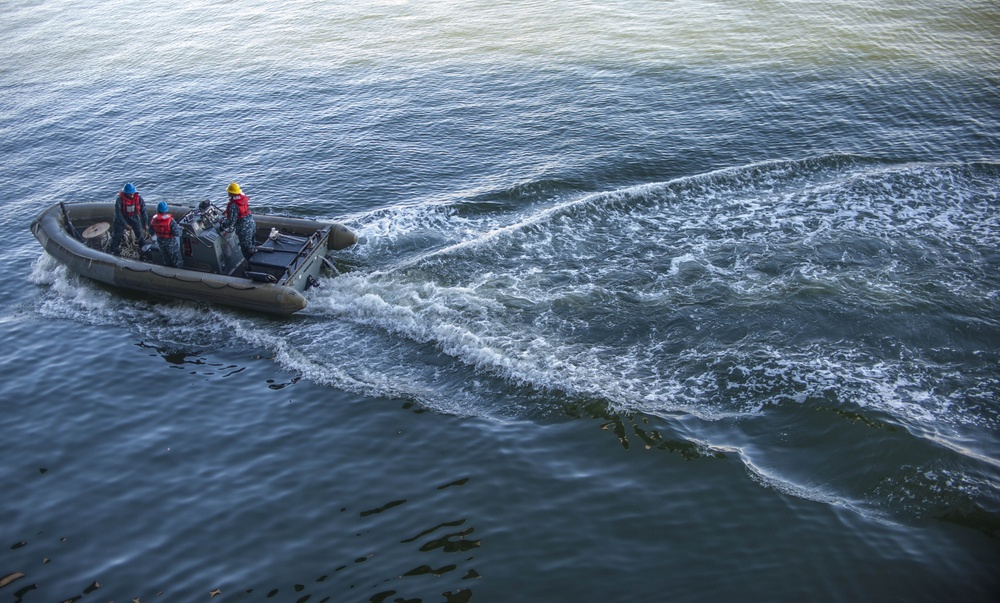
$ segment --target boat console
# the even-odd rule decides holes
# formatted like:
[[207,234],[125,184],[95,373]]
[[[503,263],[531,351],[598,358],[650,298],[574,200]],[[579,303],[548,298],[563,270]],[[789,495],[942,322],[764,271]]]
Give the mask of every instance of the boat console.
[[233,275],[243,262],[243,257],[237,237],[232,230],[224,232],[219,229],[218,222],[221,212],[209,202],[205,201],[200,204],[198,208],[191,210],[177,221],[182,229],[181,246],[184,268],[227,275]]

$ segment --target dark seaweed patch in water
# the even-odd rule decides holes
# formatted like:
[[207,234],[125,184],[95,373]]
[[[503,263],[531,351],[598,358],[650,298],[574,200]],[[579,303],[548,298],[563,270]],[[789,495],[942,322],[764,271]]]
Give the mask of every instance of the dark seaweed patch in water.
[[442,593],[445,598],[445,603],[468,603],[472,597],[472,591],[467,589],[460,589],[453,593],[449,591]]
[[918,521],[928,518],[976,530],[994,540],[1000,539],[1000,517],[995,510],[984,508],[977,500],[983,498],[983,491],[992,486],[940,461],[933,461],[925,466],[902,466],[896,474],[882,479],[870,498],[890,507],[894,515]]
[[301,376],[299,375],[294,377],[288,381],[284,383],[277,383],[274,379],[269,379],[266,381],[268,384],[268,388],[274,390],[279,390],[299,382],[301,380]]
[[428,574],[439,576],[457,569],[457,565],[451,564],[440,568],[433,568],[427,565],[421,565],[404,573],[403,576],[414,576]]
[[888,423],[867,417],[860,413],[853,411],[831,407],[817,406],[816,411],[828,411],[837,414],[854,422],[859,422],[869,427],[892,432],[896,431],[896,427]]
[[431,540],[427,542],[418,549],[422,552],[426,552],[441,548],[444,552],[463,552],[479,548],[481,544],[481,540],[468,540],[464,538],[474,532],[474,527],[461,531],[447,534],[439,538]]
[[412,401],[407,401],[402,404],[402,408],[407,410],[411,410],[415,414],[422,414],[428,412],[427,408],[416,402]]
[[153,350],[174,368],[182,368],[186,365],[206,368],[199,368],[200,373],[192,370],[190,374],[201,374],[207,376],[217,375],[225,377],[244,371],[246,367],[233,364],[226,364],[210,361],[205,358],[200,350],[188,350],[181,348],[151,345],[144,342],[140,342],[135,345],[141,348]]
[[678,436],[670,437],[665,436],[672,431],[668,423],[664,420],[641,413],[621,413],[611,412],[606,401],[593,400],[587,401],[572,401],[566,398],[563,402],[563,410],[566,415],[575,419],[595,419],[600,421],[600,429],[614,434],[623,448],[627,450],[631,448],[632,442],[629,435],[630,427],[634,438],[641,442],[645,450],[661,450],[679,454],[685,461],[705,458],[726,459],[726,454]]
[[24,596],[27,593],[38,589],[37,584],[31,584],[19,590],[14,593],[14,599],[15,603],[21,603]]
[[442,523],[421,532],[413,537],[402,540],[401,543],[408,543],[413,542],[443,527],[456,527],[464,524],[466,520],[463,519],[455,521]]
[[938,520],[974,529],[993,539],[1000,539],[1000,517],[985,510],[973,503],[969,509],[950,509],[934,516]]
[[362,511],[360,514],[361,517],[366,517],[374,514],[381,513],[389,509],[403,504],[407,502],[405,499],[400,500],[392,501],[380,507],[373,509]]
[[469,482],[471,478],[466,477],[437,487],[438,490],[442,490],[449,487],[456,486],[463,486]]
[[[302,603],[315,600],[322,603],[339,599],[342,594],[365,584],[375,585],[405,580],[409,590],[424,593],[420,596],[408,598],[396,595],[401,589],[381,592],[372,596],[370,600],[386,600],[385,596],[393,596],[393,601],[408,601],[421,602],[429,599],[431,591],[448,601],[465,602],[471,599],[472,591],[468,589],[440,592],[440,581],[452,572],[463,571],[463,577],[454,576],[453,581],[480,577],[479,572],[467,565],[473,558],[470,554],[461,561],[450,563],[450,554],[466,552],[478,548],[482,541],[468,538],[476,529],[470,527],[457,531],[442,531],[467,524],[465,519],[439,523],[412,536],[401,540],[400,544],[413,544],[438,531],[438,536],[425,541],[415,551],[437,557],[442,554],[449,555],[449,559],[435,559],[440,562],[420,564],[400,575],[398,568],[380,568],[378,563],[383,551],[371,551],[352,558],[353,562],[341,563],[309,581],[300,580],[260,590],[266,599],[282,599],[282,592],[287,594],[291,591],[295,597],[286,600]],[[72,602],[83,600],[86,596],[107,588],[104,582],[95,580],[70,597],[61,596],[53,600]],[[44,579],[27,585],[12,593],[14,603],[29,603],[24,597],[33,591],[43,591],[46,587]],[[11,587],[28,577],[26,572],[13,572],[0,577],[0,589]],[[404,498],[361,513],[359,517],[369,517],[406,503]],[[465,477],[450,481],[433,489],[436,493],[469,483],[472,478]],[[18,552],[31,550],[26,540],[18,540],[10,548]],[[161,591],[149,596],[140,592],[131,599],[139,601],[163,596]],[[225,594],[219,587],[208,592],[210,598]],[[241,591],[246,595],[252,595],[256,589],[248,586]],[[366,537],[374,528],[357,535]],[[42,559],[42,565],[49,564],[49,557]],[[385,572],[386,576],[379,579],[379,572]],[[62,537],[58,542],[65,543],[68,538]],[[313,588],[327,590],[317,593]]]
[[672,453],[677,451],[684,460],[691,460],[703,458],[725,459],[726,455],[719,451],[709,450],[693,442],[682,440],[666,440],[658,430],[645,430],[637,424],[633,424],[633,431],[645,444],[646,449],[664,450]]
[[[383,591],[372,596],[369,600],[372,603],[381,603],[388,599],[391,596],[396,594],[396,590],[391,590],[387,591]],[[402,599],[397,599],[397,601],[402,601]]]

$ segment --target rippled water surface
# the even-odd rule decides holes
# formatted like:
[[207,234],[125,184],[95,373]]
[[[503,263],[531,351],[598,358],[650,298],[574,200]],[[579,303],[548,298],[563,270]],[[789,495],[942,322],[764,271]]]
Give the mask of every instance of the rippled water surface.
[[[819,600],[995,601],[1000,593],[1000,100],[1000,14],[990,2],[478,2],[246,2],[16,2],[0,5],[0,231],[8,247],[0,292],[4,433],[0,443],[0,599],[8,601],[618,601]],[[73,275],[42,251],[27,226],[50,203],[110,199],[125,181],[134,181],[148,202],[221,201],[232,179],[250,195],[254,210],[341,221],[362,236],[359,245],[331,256],[334,264],[302,313],[285,319],[118,291]]]

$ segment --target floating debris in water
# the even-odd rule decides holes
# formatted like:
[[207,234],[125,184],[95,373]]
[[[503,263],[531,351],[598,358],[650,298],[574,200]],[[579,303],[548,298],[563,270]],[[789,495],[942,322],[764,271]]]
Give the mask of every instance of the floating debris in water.
[[2,588],[21,578],[25,577],[25,574],[21,572],[14,572],[0,579],[0,588]]

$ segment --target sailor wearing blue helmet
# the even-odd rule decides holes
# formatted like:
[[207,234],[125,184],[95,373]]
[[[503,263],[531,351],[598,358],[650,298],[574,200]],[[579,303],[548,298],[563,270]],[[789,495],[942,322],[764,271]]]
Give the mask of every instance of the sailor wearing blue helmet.
[[135,235],[140,250],[145,244],[145,233],[149,228],[149,218],[147,214],[144,201],[137,191],[133,183],[128,182],[117,195],[115,200],[111,239],[109,249],[112,254],[119,255],[121,243],[126,227],[131,228]]
[[160,201],[157,206],[157,212],[151,220],[151,226],[156,238],[164,265],[183,269],[183,260],[180,247],[181,228],[169,212],[169,208],[166,202]]

